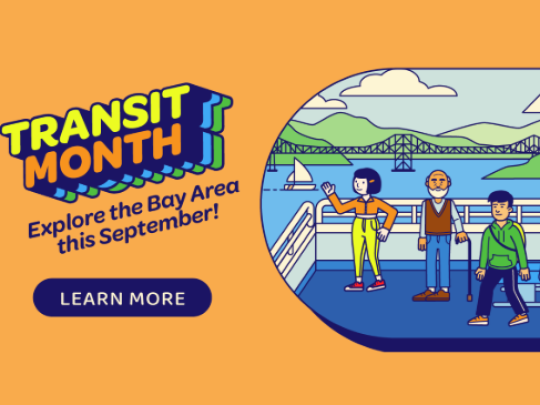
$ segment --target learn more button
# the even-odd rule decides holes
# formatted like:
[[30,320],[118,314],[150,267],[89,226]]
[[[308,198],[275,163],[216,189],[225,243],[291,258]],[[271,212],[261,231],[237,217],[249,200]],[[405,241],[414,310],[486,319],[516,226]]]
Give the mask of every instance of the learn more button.
[[47,279],[41,282],[35,289],[33,299],[37,310],[44,315],[54,317],[193,317],[201,315],[207,311],[211,304],[212,296],[210,289],[204,282],[198,279],[94,279]]

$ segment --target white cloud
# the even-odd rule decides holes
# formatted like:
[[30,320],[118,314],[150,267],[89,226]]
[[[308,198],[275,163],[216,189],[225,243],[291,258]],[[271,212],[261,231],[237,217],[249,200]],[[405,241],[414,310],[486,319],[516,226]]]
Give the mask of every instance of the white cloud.
[[423,83],[415,73],[409,70],[401,69],[389,70],[381,74],[374,74],[366,76],[360,81],[359,86],[349,88],[342,91],[341,96],[458,96],[455,90],[447,86],[438,85],[430,87]]
[[346,109],[347,105],[342,101],[337,99],[325,100],[321,95],[316,95],[303,106],[304,109]]
[[540,113],[540,95],[522,112],[527,113]]

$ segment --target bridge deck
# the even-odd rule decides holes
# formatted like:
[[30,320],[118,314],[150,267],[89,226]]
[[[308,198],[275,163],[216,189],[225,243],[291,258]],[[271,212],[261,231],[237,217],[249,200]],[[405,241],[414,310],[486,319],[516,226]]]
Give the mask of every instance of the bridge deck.
[[315,146],[295,144],[281,139],[277,140],[272,150],[272,154],[382,154],[401,155],[408,156],[414,154],[524,154],[535,155],[540,153],[540,136],[536,135],[532,135],[527,138],[515,143],[504,145],[453,146],[447,146],[431,143],[423,140],[412,134],[396,134],[383,141],[369,145],[363,146]]

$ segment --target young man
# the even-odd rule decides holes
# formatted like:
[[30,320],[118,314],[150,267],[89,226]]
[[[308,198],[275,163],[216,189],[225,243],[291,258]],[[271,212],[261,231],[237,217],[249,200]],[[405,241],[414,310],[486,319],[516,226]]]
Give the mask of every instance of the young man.
[[[418,247],[420,251],[427,251],[426,257],[427,277],[427,290],[413,296],[413,302],[446,302],[450,300],[450,253],[452,226],[452,221],[455,225],[458,239],[461,243],[469,239],[463,229],[458,211],[453,201],[445,198],[450,189],[451,179],[444,171],[435,170],[425,179],[428,192],[432,198],[424,201],[422,205],[421,223]],[[439,256],[440,274],[439,291],[436,291],[437,283],[437,252]]]
[[513,209],[513,196],[505,191],[494,191],[488,198],[492,208],[492,214],[495,220],[484,232],[482,242],[480,266],[476,272],[477,278],[482,281],[480,288],[477,310],[477,316],[469,321],[468,325],[479,325],[488,326],[494,289],[502,278],[503,280],[507,297],[516,315],[509,323],[509,327],[529,322],[528,309],[519,292],[517,285],[517,271],[516,266],[519,262],[520,268],[519,274],[524,282],[530,278],[524,242],[524,236],[519,225],[508,219]]

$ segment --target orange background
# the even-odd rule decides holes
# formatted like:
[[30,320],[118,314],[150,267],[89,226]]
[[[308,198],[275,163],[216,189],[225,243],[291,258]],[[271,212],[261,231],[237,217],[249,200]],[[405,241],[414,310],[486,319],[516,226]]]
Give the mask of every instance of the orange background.
[[[47,113],[62,115],[71,107],[88,108],[91,104],[188,81],[234,97],[234,107],[226,113],[226,163],[225,170],[131,190],[119,195],[104,194],[96,200],[82,198],[72,206],[23,190],[22,162],[8,156],[8,138],[0,138],[1,206],[0,218],[1,286],[0,404],[164,403],[350,403],[433,401],[438,403],[534,401],[539,354],[386,354],[357,346],[326,327],[289,290],[274,267],[266,247],[259,216],[260,187],[268,153],[279,132],[300,105],[333,82],[365,70],[394,67],[540,67],[538,48],[538,10],[532,4],[485,1],[444,3],[391,1],[371,2],[272,1],[267,3],[222,1],[188,2],[154,0],[125,2],[97,1],[2,2],[1,11],[0,123]],[[196,319],[48,318],[38,313],[32,302],[33,289],[41,280],[53,277],[197,277],[208,283],[213,293],[213,304],[207,313]],[[177,230],[136,238],[128,245],[117,242],[60,256],[52,236],[29,240],[27,234],[28,222],[61,220],[70,211],[73,215],[108,209],[113,203],[145,202],[148,195],[191,192],[196,184],[211,185],[239,179],[241,193],[190,205],[195,210],[219,203],[219,219]],[[106,225],[119,227],[166,216],[170,211],[161,211]],[[101,224],[86,230],[97,234]]]

